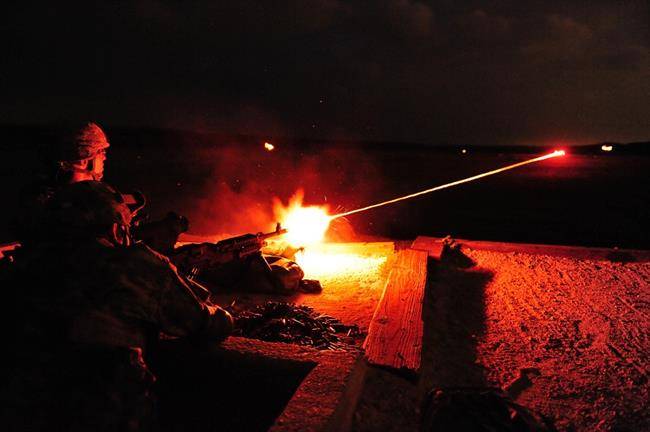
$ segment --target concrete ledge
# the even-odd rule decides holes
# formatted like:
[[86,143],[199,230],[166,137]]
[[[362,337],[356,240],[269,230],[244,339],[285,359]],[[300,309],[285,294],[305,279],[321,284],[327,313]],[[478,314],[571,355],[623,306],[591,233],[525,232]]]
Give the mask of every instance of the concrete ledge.
[[349,429],[355,407],[363,384],[365,369],[359,351],[348,352],[338,351],[322,351],[291,344],[266,342],[243,338],[231,337],[220,347],[215,349],[292,361],[312,363],[317,364],[305,378],[292,397],[286,407],[270,430],[275,432],[304,431],[345,431]]
[[360,350],[344,351],[323,351],[292,344],[267,342],[231,336],[223,344],[197,345],[185,339],[163,340],[152,357],[152,369],[158,377],[162,415],[167,431],[187,430],[208,431],[215,430],[296,431],[349,431],[366,372]]
[[[580,259],[613,261],[624,262],[650,262],[650,251],[646,250],[623,249],[609,248],[595,248],[576,246],[550,245],[538,244],[516,243],[481,241],[461,239],[453,239],[463,247],[475,250],[484,250],[498,252],[515,252],[531,254],[538,254],[564,257]],[[412,249],[426,250],[431,254],[438,254],[441,252],[442,238],[420,236],[413,243]]]

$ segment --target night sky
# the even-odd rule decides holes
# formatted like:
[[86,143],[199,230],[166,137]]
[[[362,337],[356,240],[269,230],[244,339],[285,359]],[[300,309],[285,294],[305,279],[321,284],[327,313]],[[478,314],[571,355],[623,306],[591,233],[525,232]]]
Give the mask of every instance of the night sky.
[[202,131],[330,139],[354,139],[459,144],[513,144],[586,143],[604,141],[630,142],[650,139],[650,9],[648,1],[476,1],[446,0],[433,2],[308,0],[255,2],[242,0],[230,3],[221,1],[39,2],[22,1],[4,8],[0,21],[0,38],[3,48],[0,76],[0,124],[52,124],[88,119],[110,126],[151,126]]

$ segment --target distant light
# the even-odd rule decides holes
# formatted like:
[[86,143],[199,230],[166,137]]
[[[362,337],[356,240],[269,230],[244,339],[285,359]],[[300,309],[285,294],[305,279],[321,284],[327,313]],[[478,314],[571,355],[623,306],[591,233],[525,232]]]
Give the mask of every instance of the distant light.
[[275,147],[274,145],[268,142],[265,142],[264,144],[264,148],[268,151],[273,151]]
[[466,149],[462,149],[461,152],[461,153],[466,154],[467,152],[467,150]]
[[613,150],[613,146],[611,145],[605,145],[605,144],[601,146],[601,150],[607,152],[611,152]]

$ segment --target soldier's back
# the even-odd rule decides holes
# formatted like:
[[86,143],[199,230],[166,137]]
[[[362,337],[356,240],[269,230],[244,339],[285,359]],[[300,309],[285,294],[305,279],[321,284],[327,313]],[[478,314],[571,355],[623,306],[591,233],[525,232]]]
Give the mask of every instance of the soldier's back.
[[15,333],[11,339],[11,363],[2,392],[2,420],[7,430],[51,430],[54,424],[56,429],[73,431],[90,430],[102,431],[147,430],[153,423],[153,400],[151,396],[153,377],[144,364],[142,346],[130,343],[135,340],[130,329],[138,329],[139,324],[125,325],[122,318],[106,306],[120,289],[108,275],[131,253],[97,244],[72,245],[68,244],[40,244],[20,254],[16,263],[14,291]]

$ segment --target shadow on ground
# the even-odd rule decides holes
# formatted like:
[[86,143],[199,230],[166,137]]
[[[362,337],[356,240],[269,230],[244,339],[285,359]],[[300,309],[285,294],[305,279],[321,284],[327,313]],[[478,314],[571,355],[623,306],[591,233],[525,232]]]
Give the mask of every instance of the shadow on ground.
[[423,337],[422,368],[419,383],[419,392],[422,396],[433,387],[462,386],[486,386],[484,369],[477,362],[477,341],[486,331],[484,289],[493,276],[491,272],[475,268],[473,262],[459,251],[444,255],[441,262],[429,262],[428,277],[423,309],[424,332]]
[[300,384],[314,367],[316,363],[291,361],[225,350],[205,350],[180,340],[162,342],[157,348],[151,367],[158,377],[157,388],[160,430],[165,432],[186,431],[267,431],[282,412]]

